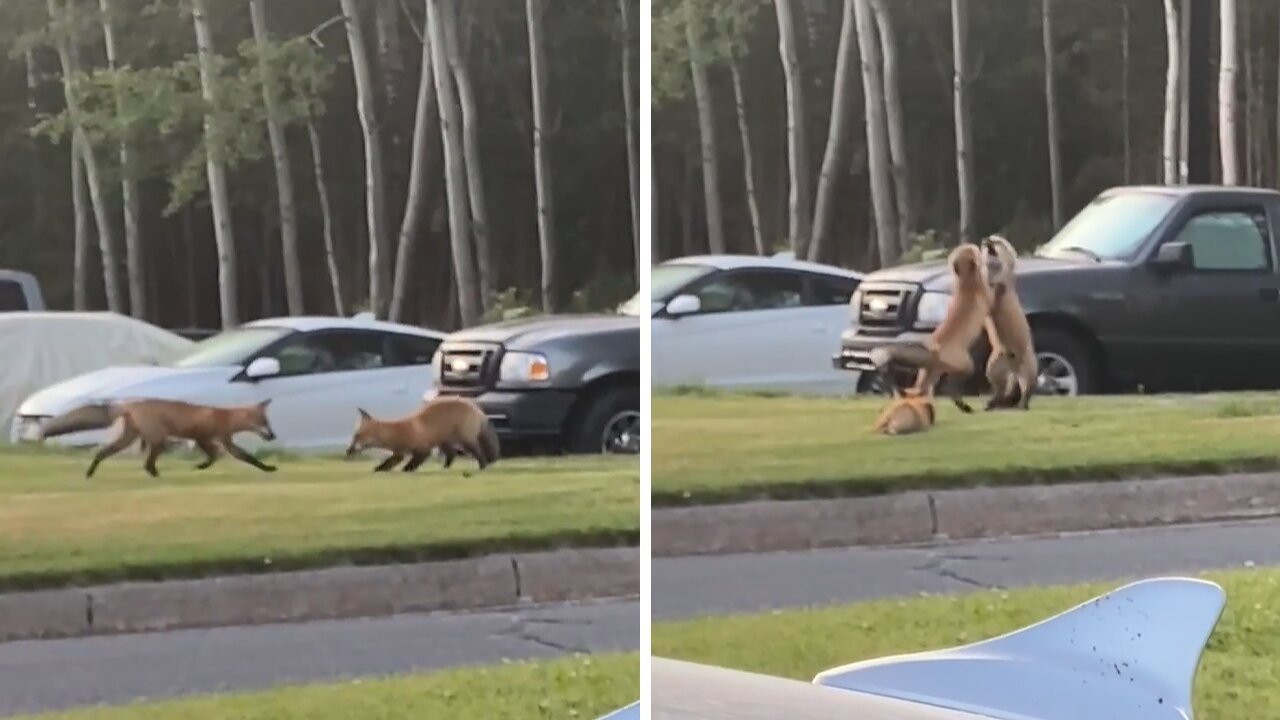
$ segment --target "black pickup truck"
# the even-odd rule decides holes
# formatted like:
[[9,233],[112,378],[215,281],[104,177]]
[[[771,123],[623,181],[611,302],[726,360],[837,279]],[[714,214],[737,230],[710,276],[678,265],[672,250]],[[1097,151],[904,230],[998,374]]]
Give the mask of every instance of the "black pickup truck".
[[[1150,392],[1280,388],[1280,270],[1277,265],[1276,231],[1280,226],[1280,192],[1251,188],[1206,186],[1117,187],[1100,194],[1033,255],[1018,258],[1016,285],[1031,325],[1041,370],[1039,393],[1084,394],[1140,388]],[[852,326],[844,332],[834,365],[848,370],[872,370],[869,354],[874,347],[898,343],[920,344],[944,315],[952,283],[944,261],[935,261],[881,270],[866,277],[851,301]],[[975,360],[982,364],[989,350],[983,340],[975,350]]]
[[579,453],[636,454],[640,449],[640,322],[635,316],[599,314],[531,317],[471,328],[450,335],[444,340],[433,359],[434,391],[444,395],[460,395],[473,398],[489,416],[502,440]]

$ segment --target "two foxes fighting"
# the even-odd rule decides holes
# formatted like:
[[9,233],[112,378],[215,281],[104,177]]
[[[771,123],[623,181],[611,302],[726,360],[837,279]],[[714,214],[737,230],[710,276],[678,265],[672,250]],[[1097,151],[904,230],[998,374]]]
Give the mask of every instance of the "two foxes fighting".
[[955,286],[945,316],[923,347],[892,346],[873,351],[872,360],[886,378],[888,365],[895,362],[919,368],[915,385],[905,391],[894,386],[894,399],[876,421],[873,431],[893,435],[923,431],[934,425],[933,390],[940,383],[957,407],[967,414],[973,411],[963,398],[963,385],[974,370],[970,349],[985,330],[991,351],[986,367],[986,377],[993,393],[985,409],[1014,408],[1027,409],[1036,383],[1038,368],[1029,325],[1016,291],[1013,272],[1017,255],[1011,244],[1002,236],[989,236],[979,245],[963,245],[953,250],[948,259]]
[[[84,406],[47,421],[42,427],[42,437],[49,438],[87,430],[113,428],[112,439],[98,449],[85,475],[91,478],[101,462],[140,441],[147,454],[143,468],[153,477],[159,477],[156,462],[171,440],[191,440],[206,458],[196,466],[200,471],[213,465],[222,449],[236,459],[269,473],[276,470],[233,443],[233,435],[250,432],[269,442],[276,438],[266,414],[270,400],[251,405],[221,408],[164,400],[142,400]],[[440,449],[447,469],[459,454],[475,458],[481,470],[498,460],[499,442],[490,421],[474,402],[461,397],[438,397],[424,404],[417,412],[403,419],[386,421],[374,418],[360,409],[358,423],[346,452],[347,460],[368,447],[392,451],[392,455],[375,468],[375,472],[391,470],[408,457],[404,472],[416,471],[435,449]]]

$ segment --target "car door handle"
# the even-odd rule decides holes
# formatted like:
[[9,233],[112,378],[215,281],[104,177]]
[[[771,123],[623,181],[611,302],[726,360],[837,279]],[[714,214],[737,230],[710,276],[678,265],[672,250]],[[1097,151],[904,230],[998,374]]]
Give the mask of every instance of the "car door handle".
[[1280,300],[1280,288],[1270,287],[1259,288],[1258,294],[1263,301],[1272,302]]

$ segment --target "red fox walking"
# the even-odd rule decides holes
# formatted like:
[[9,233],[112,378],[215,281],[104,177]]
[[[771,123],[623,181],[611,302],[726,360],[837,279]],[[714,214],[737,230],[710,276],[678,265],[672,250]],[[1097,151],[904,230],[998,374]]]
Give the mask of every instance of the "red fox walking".
[[115,437],[98,450],[85,475],[92,478],[100,462],[126,449],[140,439],[148,454],[143,467],[153,477],[158,477],[156,461],[171,439],[193,440],[207,458],[196,467],[203,471],[217,460],[220,446],[237,459],[266,472],[274,472],[276,468],[265,464],[234,444],[232,437],[239,432],[253,432],[268,442],[276,438],[265,412],[271,400],[251,405],[225,408],[196,405],[184,402],[163,400],[140,400],[130,402],[110,403],[85,406],[49,420],[42,426],[42,436],[47,438],[88,430],[115,428]]
[[466,454],[476,460],[481,470],[497,460],[499,452],[498,438],[488,418],[474,402],[461,397],[443,396],[429,401],[411,416],[397,420],[380,420],[359,409],[360,418],[346,453],[348,459],[367,447],[392,451],[392,455],[375,467],[375,472],[392,470],[408,457],[402,470],[409,473],[417,469],[429,458],[432,449],[439,448],[445,456],[444,467],[449,468],[457,454]]

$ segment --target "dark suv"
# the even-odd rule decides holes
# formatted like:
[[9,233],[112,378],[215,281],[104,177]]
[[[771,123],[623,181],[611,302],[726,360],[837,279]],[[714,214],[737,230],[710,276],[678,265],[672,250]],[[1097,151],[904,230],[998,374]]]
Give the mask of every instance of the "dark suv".
[[437,392],[471,397],[480,404],[503,439],[547,444],[576,453],[638,453],[640,448],[640,336],[638,319],[629,315],[599,315],[538,316],[462,330],[447,337],[432,361]]
[[[1031,324],[1041,369],[1040,391],[1071,394],[1135,388],[1170,391],[1280,388],[1280,275],[1277,270],[1276,230],[1280,227],[1280,192],[1232,186],[1119,187],[1100,194],[1034,255],[1017,261],[1016,285]],[[872,370],[868,353],[877,346],[899,343],[920,344],[944,314],[952,282],[944,260],[882,270],[867,276],[851,301],[852,327],[844,332],[835,365],[847,369]],[[977,347],[974,360],[983,363],[989,348]]]

